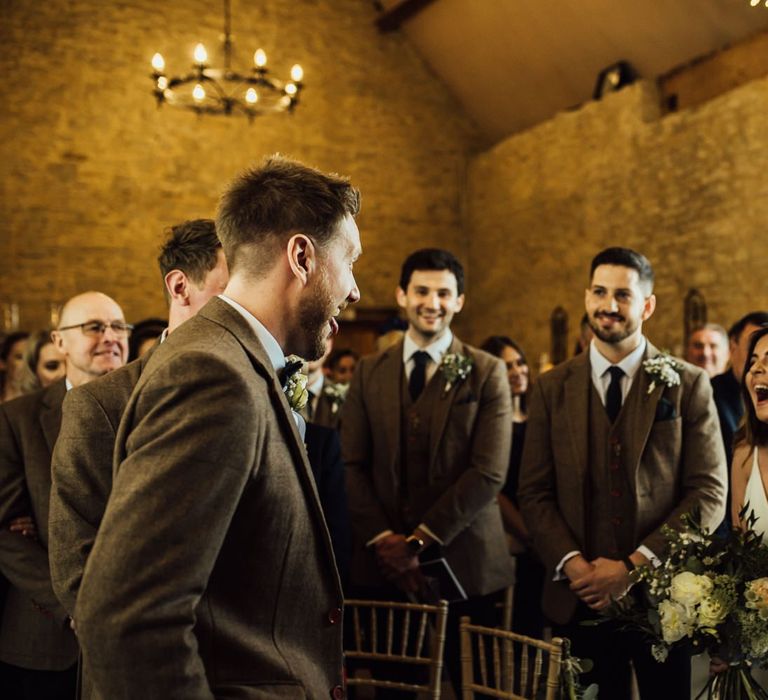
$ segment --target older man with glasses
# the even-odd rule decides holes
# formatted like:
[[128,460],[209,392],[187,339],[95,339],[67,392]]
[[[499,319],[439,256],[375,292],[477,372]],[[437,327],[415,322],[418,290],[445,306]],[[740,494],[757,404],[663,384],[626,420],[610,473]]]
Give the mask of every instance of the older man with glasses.
[[[88,292],[69,299],[62,310],[60,326],[51,334],[55,345],[66,357],[67,370],[65,378],[40,391],[24,396],[0,406],[0,572],[10,581],[0,620],[0,666],[2,670],[3,698],[44,700],[75,697],[77,642],[66,613],[53,592],[48,561],[48,514],[51,485],[51,453],[60,428],[62,403],[67,390],[84,384],[123,365],[127,357],[127,340],[132,327],[125,322],[121,308],[113,299],[98,292]],[[37,527],[37,539],[24,537],[9,530],[7,525],[12,519],[31,512]]]

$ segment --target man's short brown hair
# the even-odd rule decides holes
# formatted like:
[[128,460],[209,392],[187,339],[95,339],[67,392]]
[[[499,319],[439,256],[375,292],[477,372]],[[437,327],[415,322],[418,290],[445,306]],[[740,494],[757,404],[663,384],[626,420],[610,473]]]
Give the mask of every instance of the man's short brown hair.
[[[218,261],[218,251],[221,247],[221,243],[217,235],[214,221],[210,219],[198,219],[187,221],[172,227],[167,231],[167,236],[160,253],[158,260],[163,280],[170,271],[177,270],[184,272],[188,279],[198,285],[203,283],[207,274],[215,267]],[[167,299],[169,291],[162,285]]]
[[[261,276],[273,266],[278,246],[291,236],[299,232],[308,235],[318,247],[322,248],[328,243],[339,224],[348,215],[355,216],[359,210],[360,194],[347,179],[334,174],[327,174],[276,154],[267,158],[259,165],[242,173],[228,186],[221,198],[216,221],[216,226],[231,273],[244,266],[251,276]],[[242,253],[249,249],[254,253],[246,257]]]

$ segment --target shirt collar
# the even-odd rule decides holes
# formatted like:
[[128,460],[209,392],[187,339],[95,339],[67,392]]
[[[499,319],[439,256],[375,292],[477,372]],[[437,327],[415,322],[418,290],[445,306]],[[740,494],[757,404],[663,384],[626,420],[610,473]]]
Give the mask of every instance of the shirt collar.
[[[627,377],[633,378],[640,367],[646,350],[647,341],[643,335],[640,343],[637,348],[619,362],[614,366],[621,368]],[[589,354],[590,364],[596,377],[602,377],[613,364],[600,353],[593,340],[590,344]]]
[[312,383],[307,385],[307,390],[315,396],[319,396],[324,384],[325,376],[322,372],[319,372],[317,377]]
[[278,342],[260,321],[251,313],[238,303],[225,295],[219,294],[219,298],[227,303],[241,314],[254,332],[264,348],[275,371],[282,369],[286,365],[285,356]]
[[403,349],[403,363],[407,363],[416,351],[423,351],[428,353],[432,361],[436,364],[440,364],[443,356],[447,351],[453,340],[453,334],[449,331],[443,336],[425,347],[419,347],[407,333],[405,335]]

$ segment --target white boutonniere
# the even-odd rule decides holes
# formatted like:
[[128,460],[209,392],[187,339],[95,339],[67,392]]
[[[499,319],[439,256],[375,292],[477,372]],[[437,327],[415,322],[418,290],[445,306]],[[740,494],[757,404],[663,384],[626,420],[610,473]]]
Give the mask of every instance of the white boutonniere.
[[[288,378],[283,389],[291,409],[297,412],[301,411],[307,404],[309,395],[307,388],[308,376],[298,368]],[[298,362],[303,364],[303,360],[297,356],[291,355],[286,358],[287,366]]]
[[350,385],[346,384],[330,382],[326,381],[324,384],[323,393],[331,402],[331,410],[333,414],[336,414],[345,401]]
[[651,394],[659,383],[667,387],[678,386],[681,382],[680,373],[683,368],[682,364],[677,360],[668,354],[664,353],[652,358],[648,359],[643,362],[643,368],[652,380],[647,393]]
[[445,380],[444,394],[447,394],[453,385],[460,381],[464,380],[470,374],[474,361],[471,357],[455,353],[451,353],[443,356],[439,369]]

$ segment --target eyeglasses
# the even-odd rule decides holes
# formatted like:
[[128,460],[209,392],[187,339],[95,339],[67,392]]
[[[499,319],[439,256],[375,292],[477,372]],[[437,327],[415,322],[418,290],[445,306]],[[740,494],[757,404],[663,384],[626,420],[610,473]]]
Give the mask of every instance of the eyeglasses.
[[89,322],[62,327],[57,330],[61,331],[79,328],[85,336],[95,337],[102,336],[109,327],[113,332],[116,337],[124,337],[128,336],[135,326],[119,321],[108,322],[106,323],[99,321],[87,321]]

